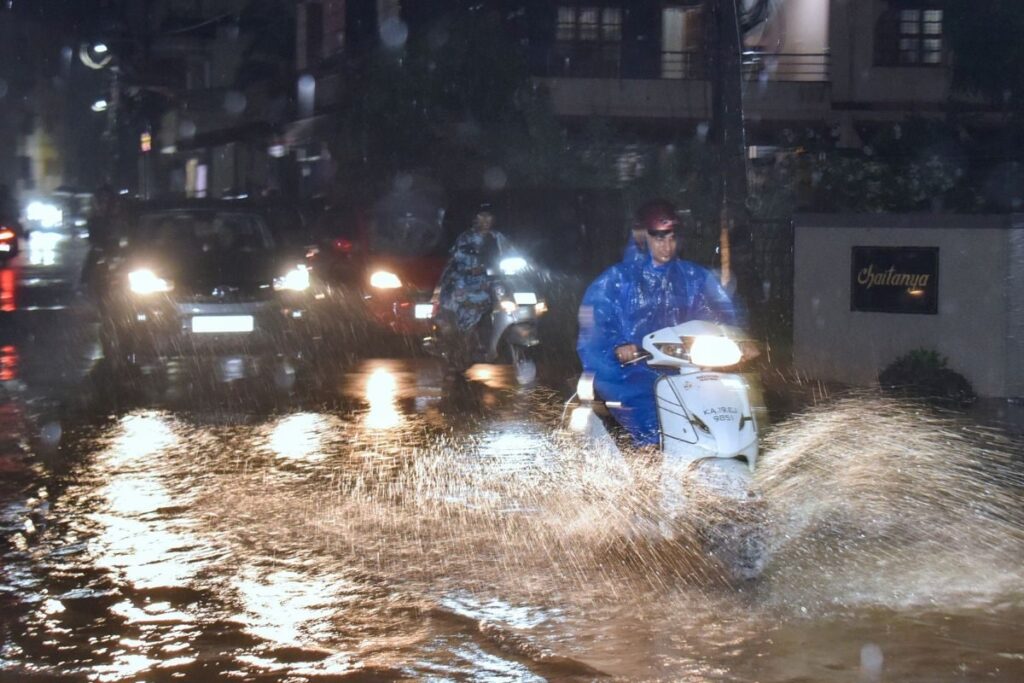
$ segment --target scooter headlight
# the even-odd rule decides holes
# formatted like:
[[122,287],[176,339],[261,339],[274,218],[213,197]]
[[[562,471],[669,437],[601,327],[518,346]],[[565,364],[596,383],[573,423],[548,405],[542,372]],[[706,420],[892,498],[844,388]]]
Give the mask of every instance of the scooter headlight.
[[725,367],[737,364],[742,358],[742,352],[739,346],[734,340],[720,336],[698,336],[693,338],[690,348],[690,358],[693,364],[702,367]]
[[500,269],[504,275],[514,275],[524,270],[528,267],[527,261],[521,257],[516,256],[502,259],[499,264]]
[[370,278],[370,285],[375,288],[382,289],[397,289],[402,287],[401,279],[395,274],[384,270],[380,270],[373,273]]
[[154,274],[152,270],[143,268],[132,271],[128,275],[128,282],[130,290],[134,293],[139,294],[150,294],[168,292],[173,289],[173,284],[169,281]]
[[308,269],[305,265],[298,265],[282,276],[274,279],[273,286],[276,291],[288,290],[289,291],[304,291],[310,287],[310,273]]

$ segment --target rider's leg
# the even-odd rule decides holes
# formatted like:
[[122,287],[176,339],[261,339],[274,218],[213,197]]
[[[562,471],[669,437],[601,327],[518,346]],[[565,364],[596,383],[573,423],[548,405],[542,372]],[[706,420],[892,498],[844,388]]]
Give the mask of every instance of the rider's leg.
[[610,407],[610,412],[617,422],[630,433],[633,441],[636,445],[656,445],[660,443],[660,432],[654,395],[654,385],[657,375],[651,371],[629,373],[627,379],[616,381],[604,381],[600,378],[595,379],[595,388],[606,401],[619,403],[621,407]]

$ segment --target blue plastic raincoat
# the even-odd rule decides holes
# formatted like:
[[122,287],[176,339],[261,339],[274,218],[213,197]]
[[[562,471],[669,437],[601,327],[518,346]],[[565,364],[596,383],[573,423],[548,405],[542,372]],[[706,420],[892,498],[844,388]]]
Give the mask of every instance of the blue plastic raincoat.
[[623,367],[617,360],[614,349],[625,344],[635,344],[639,349],[643,337],[655,330],[693,320],[705,320],[735,326],[742,325],[741,317],[729,296],[711,271],[692,262],[676,259],[662,266],[656,265],[648,253],[630,254],[627,248],[627,258],[605,271],[587,289],[580,308],[580,330],[577,348],[584,370],[595,374],[595,388],[605,400],[619,402],[624,407],[612,410],[613,417],[627,429],[637,444],[658,444],[660,436],[654,396],[654,384],[660,373],[643,362]]
[[650,256],[646,248],[639,246],[634,239],[629,239],[624,250],[622,263],[640,264]]

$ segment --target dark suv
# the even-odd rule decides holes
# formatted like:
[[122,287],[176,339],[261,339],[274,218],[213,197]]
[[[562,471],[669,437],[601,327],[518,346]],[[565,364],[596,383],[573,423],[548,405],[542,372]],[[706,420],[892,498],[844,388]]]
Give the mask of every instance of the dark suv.
[[181,357],[216,359],[214,370],[223,379],[235,379],[283,364],[296,364],[309,357],[320,333],[310,313],[318,296],[300,244],[290,245],[286,235],[272,226],[267,210],[237,202],[199,202],[174,205],[139,205],[130,213],[117,254],[111,259],[101,310],[101,336],[106,356],[116,365],[146,366]]

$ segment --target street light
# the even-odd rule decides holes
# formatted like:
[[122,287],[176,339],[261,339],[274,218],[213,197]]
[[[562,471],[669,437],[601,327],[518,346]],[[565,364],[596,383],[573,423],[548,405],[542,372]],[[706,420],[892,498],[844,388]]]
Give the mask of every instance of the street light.
[[108,101],[102,98],[95,101],[91,106],[92,111],[97,112],[103,112],[107,111],[108,107]]

